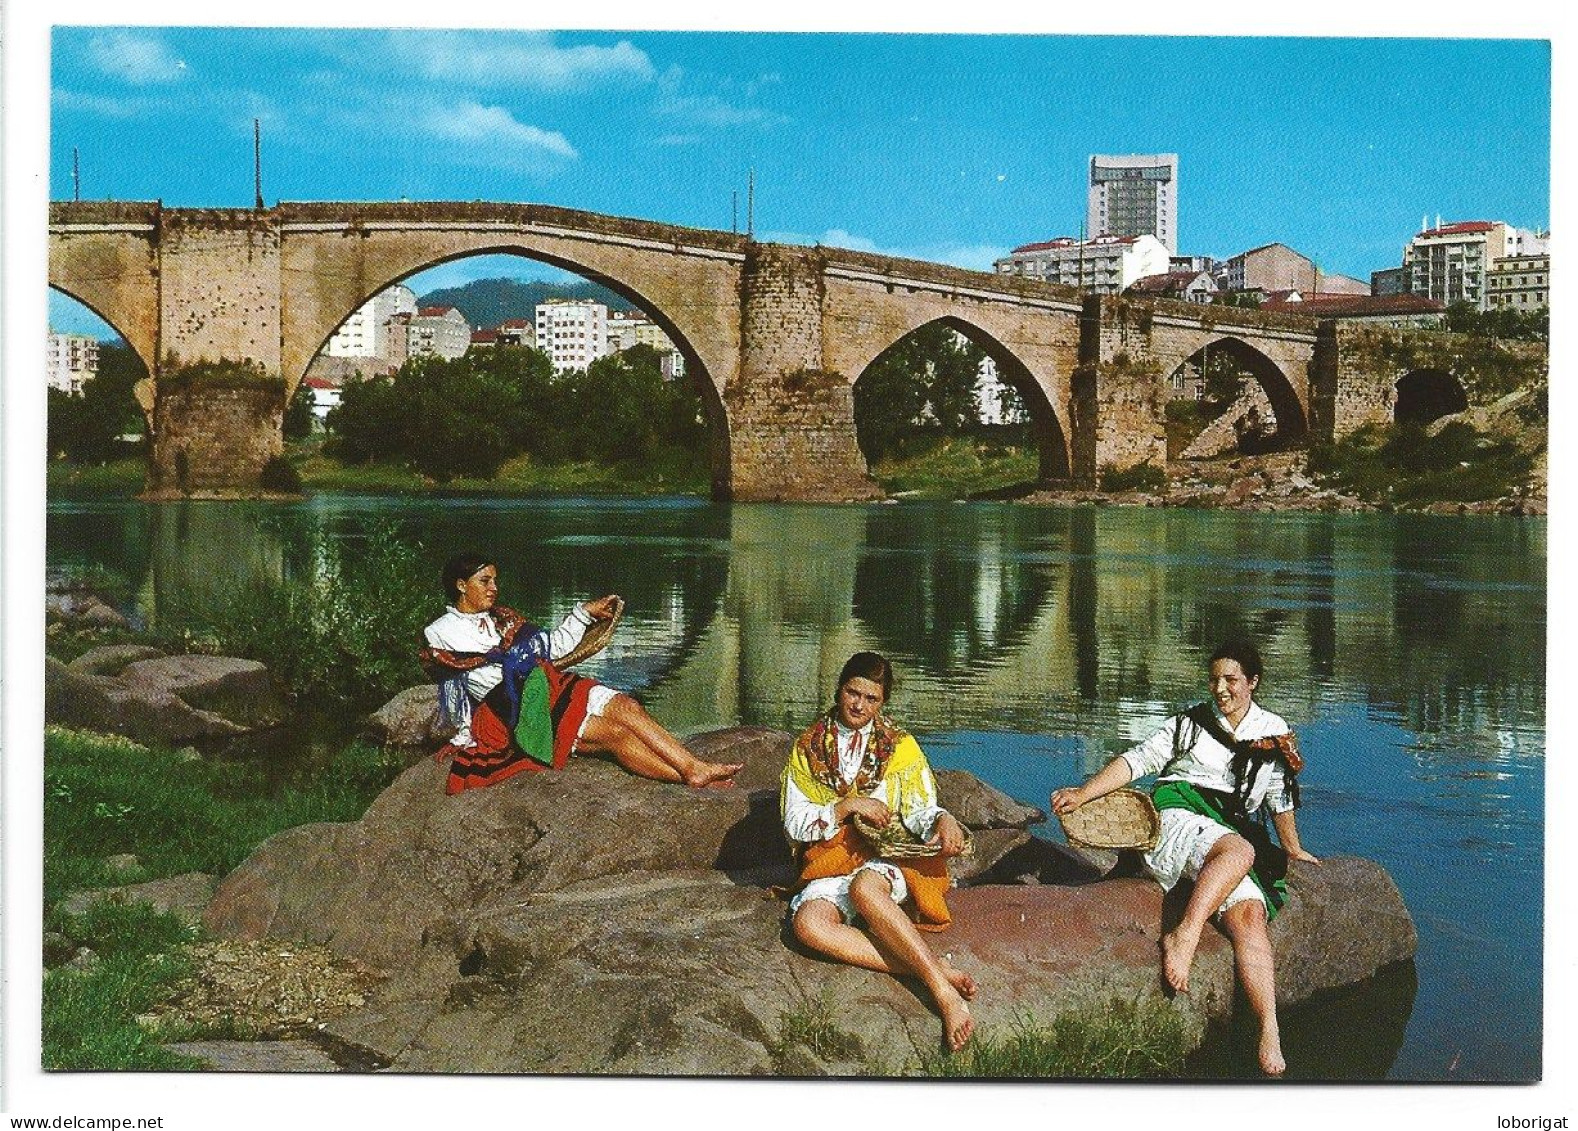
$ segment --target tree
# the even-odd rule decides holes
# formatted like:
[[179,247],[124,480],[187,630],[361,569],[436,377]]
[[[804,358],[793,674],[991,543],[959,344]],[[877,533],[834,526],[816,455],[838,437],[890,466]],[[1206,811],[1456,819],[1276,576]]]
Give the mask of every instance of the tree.
[[978,421],[975,387],[984,352],[945,324],[936,321],[920,328],[897,342],[871,363],[854,388],[855,416],[861,446],[868,460],[878,459],[894,450],[902,437],[921,426],[948,436],[966,431]]
[[300,440],[305,438],[311,433],[314,419],[313,409],[314,399],[311,390],[304,381],[299,384],[285,410],[282,427],[284,438],[288,440]]
[[51,452],[64,454],[72,462],[102,464],[125,454],[119,436],[145,431],[145,418],[132,390],[134,385],[147,376],[146,368],[131,348],[122,343],[100,345],[98,371],[76,396],[53,388],[48,395],[47,441]]

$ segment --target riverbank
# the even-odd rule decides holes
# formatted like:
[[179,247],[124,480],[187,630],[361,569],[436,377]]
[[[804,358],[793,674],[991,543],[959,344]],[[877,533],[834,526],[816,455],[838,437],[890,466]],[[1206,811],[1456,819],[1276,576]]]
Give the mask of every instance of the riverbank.
[[[1317,453],[1298,451],[1172,462],[1164,475],[1131,475],[1144,485],[1132,490],[1110,482],[1106,489],[1036,483],[1037,459],[1029,450],[952,437],[905,457],[879,460],[870,473],[892,500],[1008,501],[1025,504],[1172,507],[1261,511],[1382,512],[1543,515],[1547,508],[1545,450],[1525,450],[1472,433],[1442,446],[1434,461],[1421,460],[1415,450],[1400,446],[1394,433],[1377,430]],[[323,454],[316,441],[287,451],[308,494],[491,498],[602,496],[707,496],[711,489],[705,472],[685,453],[670,453],[650,464],[607,466],[586,462],[538,466],[526,455],[508,461],[494,479],[459,478],[441,484],[410,469],[387,464],[346,465]],[[124,460],[101,466],[79,466],[57,461],[49,464],[47,486],[51,494],[138,495],[144,483],[141,460]]]

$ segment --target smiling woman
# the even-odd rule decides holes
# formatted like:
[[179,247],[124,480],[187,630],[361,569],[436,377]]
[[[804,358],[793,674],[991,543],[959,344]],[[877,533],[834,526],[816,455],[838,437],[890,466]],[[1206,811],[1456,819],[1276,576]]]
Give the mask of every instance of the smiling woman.
[[608,753],[624,768],[639,776],[698,787],[727,786],[743,765],[702,762],[655,720],[634,699],[595,680],[560,669],[559,663],[571,662],[590,625],[613,618],[622,604],[615,594],[577,605],[551,633],[530,623],[514,610],[498,605],[498,569],[484,554],[464,553],[451,557],[442,570],[442,585],[453,604],[424,630],[420,657],[425,671],[440,684],[441,714],[458,728],[437,756],[451,758],[448,793],[493,785],[521,772],[563,768],[572,752]]
[[[1140,777],[1159,773],[1153,797],[1161,819],[1160,841],[1143,857],[1148,871],[1168,891],[1184,878],[1194,884],[1182,921],[1162,938],[1162,975],[1175,992],[1188,993],[1193,958],[1206,922],[1215,915],[1231,939],[1243,988],[1260,1025],[1258,1060],[1266,1075],[1279,1076],[1286,1070],[1277,1020],[1273,960],[1267,925],[1285,902],[1287,860],[1320,863],[1300,845],[1294,814],[1300,796],[1296,776],[1303,762],[1287,722],[1252,701],[1264,670],[1258,649],[1247,640],[1224,643],[1209,658],[1209,683],[1212,699],[1174,717],[1142,743],[1120,755],[1080,786],[1056,790],[1051,798],[1053,813],[1064,816]],[[1273,845],[1263,825],[1269,812],[1283,847]]]

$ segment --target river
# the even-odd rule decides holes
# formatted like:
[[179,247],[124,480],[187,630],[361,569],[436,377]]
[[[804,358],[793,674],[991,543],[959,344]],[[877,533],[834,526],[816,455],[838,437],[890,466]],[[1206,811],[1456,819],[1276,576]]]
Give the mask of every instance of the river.
[[1181,706],[1203,697],[1203,658],[1229,632],[1251,633],[1267,658],[1258,699],[1293,723],[1308,758],[1299,828],[1311,852],[1373,857],[1395,877],[1420,931],[1417,961],[1355,993],[1298,1010],[1285,1026],[1293,1071],[1316,1076],[1405,1080],[1526,1080],[1540,1076],[1546,588],[1544,519],[956,504],[724,506],[691,500],[420,500],[326,496],[300,504],[203,503],[146,505],[123,499],[52,499],[47,513],[49,570],[120,579],[131,611],[148,621],[188,619],[217,596],[257,583],[305,583],[370,535],[419,542],[439,611],[438,564],[452,551],[481,546],[497,556],[504,602],[546,621],[584,597],[619,591],[629,605],[615,644],[583,670],[639,692],[653,714],[681,733],[736,723],[800,728],[826,703],[842,660],[861,647],[887,652],[900,675],[891,713],[920,736],[935,765],[968,769],[1014,796],[1045,808],[1050,789],[1077,781]]

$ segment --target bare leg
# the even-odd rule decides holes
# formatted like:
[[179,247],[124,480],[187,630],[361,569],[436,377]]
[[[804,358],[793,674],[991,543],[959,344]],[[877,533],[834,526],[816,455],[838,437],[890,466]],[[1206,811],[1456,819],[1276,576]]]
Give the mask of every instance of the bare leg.
[[[866,933],[846,923],[835,905],[826,900],[816,899],[802,904],[792,922],[793,933],[800,942],[810,948],[849,965],[898,976],[915,975],[915,971],[885,956]],[[946,958],[938,957],[937,961],[950,984],[966,1000],[972,1000],[978,990],[973,976],[953,966]]]
[[653,753],[676,771],[679,779],[696,788],[730,779],[743,767],[743,763],[734,764],[712,763],[700,760],[663,727],[655,721],[637,701],[628,695],[620,694],[612,699],[605,710],[605,718],[629,730]]
[[1233,943],[1238,976],[1252,1010],[1260,1023],[1258,1058],[1262,1071],[1271,1076],[1280,1076],[1287,1068],[1281,1049],[1276,1007],[1273,954],[1269,938],[1264,904],[1258,900],[1247,900],[1234,905],[1223,914],[1222,921]]
[[1247,875],[1254,862],[1254,851],[1247,841],[1236,835],[1227,835],[1218,840],[1208,853],[1180,923],[1161,939],[1163,955],[1163,978],[1175,991],[1187,993],[1192,962],[1205,924],[1240,881]]
[[903,910],[893,902],[891,887],[886,878],[872,871],[863,871],[856,875],[850,890],[851,901],[866,922],[877,948],[888,955],[890,963],[908,970],[921,980],[931,994],[942,1016],[945,1042],[951,1051],[959,1051],[969,1039],[974,1024],[963,996],[946,975],[942,965]]
[[579,744],[580,748],[595,752],[608,752],[625,769],[638,776],[665,782],[678,782],[682,780],[680,773],[654,751],[635,733],[628,728],[606,718],[592,717],[587,719]]

